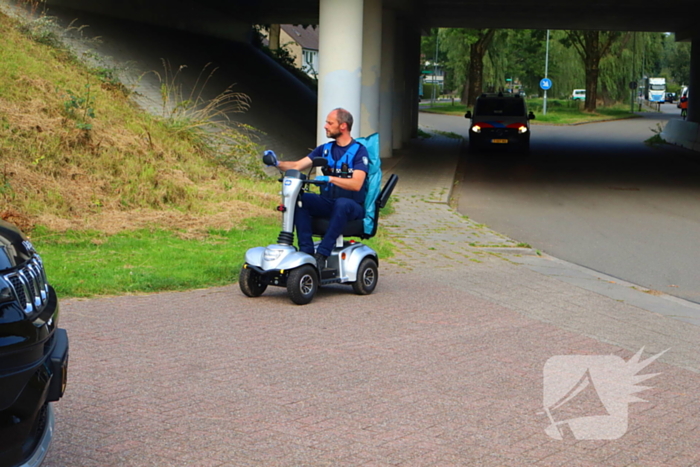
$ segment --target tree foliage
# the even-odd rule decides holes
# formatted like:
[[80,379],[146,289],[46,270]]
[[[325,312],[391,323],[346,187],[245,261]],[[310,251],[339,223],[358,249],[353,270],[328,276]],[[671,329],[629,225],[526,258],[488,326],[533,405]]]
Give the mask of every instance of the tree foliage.
[[674,34],[670,34],[664,37],[663,50],[663,57],[661,62],[663,74],[667,74],[679,91],[681,86],[689,84],[690,80],[690,42],[676,42]]
[[[630,81],[642,85],[645,76],[664,76],[667,80],[669,90],[673,91],[690,81],[690,44],[676,42],[673,34],[645,32],[577,31],[552,30],[550,34],[548,76],[554,84],[547,94],[552,97],[565,98],[570,96],[573,89],[586,88],[586,109],[593,111],[601,101],[605,106],[634,99],[637,91],[630,89]],[[547,45],[546,30],[440,29],[432,31],[430,36],[424,37],[422,47],[423,57],[431,66],[435,63],[436,39],[438,43],[437,64],[446,71],[445,91],[458,91],[469,106],[481,92],[507,91],[517,81],[529,95],[540,94],[539,83],[545,75],[545,52]]]
[[469,68],[470,54],[470,47],[475,38],[471,30],[465,29],[440,29],[438,35],[439,45],[439,49],[444,59],[444,67],[447,72],[448,79],[446,85],[449,83],[451,90],[462,89],[466,82]]
[[[550,36],[548,74],[554,85],[548,92],[549,97],[569,98],[573,89],[586,88],[588,98],[586,104],[587,110],[594,110],[600,101],[607,105],[617,102],[627,102],[634,97],[634,91],[630,90],[630,82],[642,83],[644,76],[665,76],[671,86],[685,84],[689,81],[690,48],[688,43],[676,43],[672,34],[639,32],[572,31],[552,30]],[[508,89],[512,83],[519,83],[529,95],[540,94],[539,83],[545,71],[546,30],[441,29],[422,39],[424,59],[434,63],[436,40],[438,40],[438,64],[446,71],[445,86],[447,91],[459,91],[465,102],[470,103],[482,92],[495,92]]]

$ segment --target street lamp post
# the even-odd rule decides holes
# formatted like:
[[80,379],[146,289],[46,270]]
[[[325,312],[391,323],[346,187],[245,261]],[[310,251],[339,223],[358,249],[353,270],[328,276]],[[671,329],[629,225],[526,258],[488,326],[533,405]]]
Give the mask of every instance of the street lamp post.
[[431,106],[433,106],[436,99],[437,75],[438,48],[438,29],[436,29],[436,38],[435,36],[436,42],[435,55],[433,71],[432,87]]
[[[545,69],[545,79],[549,78],[548,77],[548,65],[549,45],[550,31],[548,28],[547,32],[546,41],[546,46]],[[543,107],[543,115],[546,115],[547,111],[547,91],[545,88],[544,92]]]

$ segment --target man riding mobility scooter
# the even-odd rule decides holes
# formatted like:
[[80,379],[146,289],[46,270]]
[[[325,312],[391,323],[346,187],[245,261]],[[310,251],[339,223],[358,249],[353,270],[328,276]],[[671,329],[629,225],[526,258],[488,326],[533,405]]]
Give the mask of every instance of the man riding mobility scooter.
[[[308,178],[314,167],[327,167],[329,161],[323,157],[316,157],[308,174],[292,169],[285,171],[282,180],[282,204],[276,209],[282,212],[282,229],[275,244],[264,247],[257,247],[247,250],[239,278],[239,285],[242,292],[249,297],[259,297],[269,285],[286,287],[290,298],[296,304],[307,304],[312,300],[319,286],[335,283],[351,284],[355,293],[363,295],[372,293],[378,282],[378,255],[372,248],[354,240],[347,241],[344,237],[372,238],[377,232],[379,210],[385,206],[398,180],[398,176],[392,174],[380,192],[382,175],[380,166],[378,133],[368,137],[355,140],[368,149],[369,161],[367,180],[368,189],[364,204],[365,218],[347,222],[326,262],[325,268],[319,267],[314,256],[298,250],[293,246],[294,218],[295,210],[301,202],[301,195],[310,189],[310,185],[320,185],[322,190],[327,182]],[[312,218],[313,235],[322,237],[328,229],[329,221],[324,218]],[[274,165],[274,154],[267,150],[263,160],[268,165]],[[320,242],[314,242],[317,251]]]

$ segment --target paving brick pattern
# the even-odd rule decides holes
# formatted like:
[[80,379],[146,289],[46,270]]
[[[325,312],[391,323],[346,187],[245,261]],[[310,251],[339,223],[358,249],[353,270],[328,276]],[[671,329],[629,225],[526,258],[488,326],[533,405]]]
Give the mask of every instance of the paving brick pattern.
[[[443,196],[425,183],[397,192],[396,213],[385,221],[405,245],[395,259],[380,262],[381,281],[373,296],[355,296],[347,286],[324,287],[309,306],[293,306],[282,289],[273,288],[257,299],[244,298],[237,286],[155,295],[62,301],[61,323],[72,339],[68,393],[57,405],[56,437],[44,466],[367,466],[689,466],[700,465],[700,382],[697,327],[618,302],[524,268],[495,251],[514,242],[460,217],[433,197]],[[643,384],[651,388],[638,395],[647,402],[630,403],[628,432],[617,440],[555,440],[544,434],[549,422],[543,410],[543,367],[555,355],[618,355],[627,361],[645,344],[644,357],[672,348],[641,373],[661,373]],[[395,168],[406,183],[414,160],[406,153]],[[423,147],[436,157],[453,146],[444,140]]]

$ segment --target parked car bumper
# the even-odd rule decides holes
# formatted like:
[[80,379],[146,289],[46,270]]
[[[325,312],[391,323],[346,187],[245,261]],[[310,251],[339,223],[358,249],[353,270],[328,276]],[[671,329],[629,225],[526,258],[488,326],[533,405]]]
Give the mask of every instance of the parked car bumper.
[[54,324],[58,317],[59,307],[55,292],[50,288],[50,299],[42,315],[50,317],[43,326],[47,328],[46,338],[27,349],[21,347],[13,351],[18,346],[11,343],[20,339],[21,333],[16,336],[0,336],[0,406],[0,467],[15,466],[27,467],[40,465],[44,458],[52,440],[54,421],[53,411],[50,403],[59,400],[63,395],[66,385],[69,354],[69,343],[66,331],[58,328]]
[[30,456],[24,463],[20,464],[20,467],[37,467],[41,465],[47,454],[53,438],[53,433],[55,421],[52,403],[46,405],[46,412],[45,427],[34,450]]

